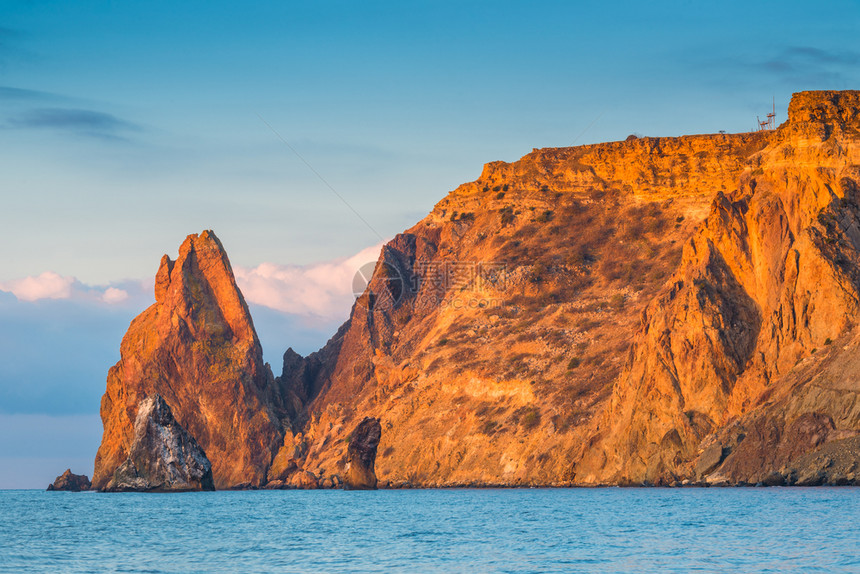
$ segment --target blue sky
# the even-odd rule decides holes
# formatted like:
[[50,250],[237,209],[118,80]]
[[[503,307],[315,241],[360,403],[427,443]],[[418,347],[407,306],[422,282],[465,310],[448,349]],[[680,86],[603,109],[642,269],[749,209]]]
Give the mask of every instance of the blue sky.
[[[0,426],[28,436],[26,453],[12,434],[0,442],[0,487],[41,485],[73,463],[88,474],[99,437],[98,404],[108,367],[118,359],[119,341],[131,318],[151,302],[151,279],[162,253],[174,254],[185,235],[211,228],[220,236],[243,279],[267,357],[278,372],[279,355],[289,343],[305,353],[321,345],[349,310],[347,271],[373,253],[376,245],[419,220],[449,190],[478,176],[485,161],[517,159],[533,148],[622,139],[630,134],[665,135],[751,130],[775,97],[780,122],[793,90],[860,88],[860,49],[856,40],[860,11],[857,2],[649,2],[456,1],[394,2],[53,2],[0,0]],[[50,440],[54,431],[73,425],[81,436],[74,448]],[[370,225],[366,225],[330,191],[331,185]],[[277,135],[298,152],[327,183],[322,182]]]

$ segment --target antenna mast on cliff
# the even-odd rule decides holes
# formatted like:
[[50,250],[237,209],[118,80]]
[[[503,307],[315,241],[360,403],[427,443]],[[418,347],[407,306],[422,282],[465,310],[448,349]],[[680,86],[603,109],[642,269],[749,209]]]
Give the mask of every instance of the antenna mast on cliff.
[[767,114],[766,120],[762,121],[757,115],[757,120],[759,128],[759,131],[764,131],[771,130],[775,129],[775,97],[773,97],[772,112]]

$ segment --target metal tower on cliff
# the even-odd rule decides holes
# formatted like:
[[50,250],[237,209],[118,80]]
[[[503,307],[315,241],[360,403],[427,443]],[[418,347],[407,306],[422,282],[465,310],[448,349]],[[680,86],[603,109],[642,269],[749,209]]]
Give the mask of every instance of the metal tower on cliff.
[[774,130],[776,126],[775,123],[775,96],[773,102],[772,112],[767,114],[766,118],[763,122],[757,115],[757,120],[760,131]]

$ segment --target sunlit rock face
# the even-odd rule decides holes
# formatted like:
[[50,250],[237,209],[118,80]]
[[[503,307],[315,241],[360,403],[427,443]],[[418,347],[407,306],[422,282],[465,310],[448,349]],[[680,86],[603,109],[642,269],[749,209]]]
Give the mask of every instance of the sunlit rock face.
[[264,484],[268,468],[283,437],[279,413],[281,408],[270,371],[262,360],[262,351],[246,304],[237,286],[226,254],[219,240],[210,230],[186,237],[175,261],[164,255],[156,276],[155,289],[156,303],[134,319],[121,344],[121,359],[109,372],[101,407],[104,435],[96,458],[93,482],[94,488],[104,488],[131,451],[138,407],[145,397],[158,393],[170,404],[177,422],[194,437],[211,461],[214,483],[217,488],[227,488],[239,484]]
[[802,92],[792,97],[788,121],[772,134],[768,146],[750,156],[734,190],[716,193],[708,215],[685,244],[681,264],[661,293],[646,307],[629,362],[618,380],[591,440],[595,444],[576,465],[576,478],[584,482],[636,483],[646,480],[659,483],[694,477],[712,482],[780,482],[779,474],[789,483],[793,461],[831,441],[852,438],[860,429],[860,410],[857,393],[860,371],[852,355],[856,346],[860,272],[860,92]]
[[[622,142],[534,151],[515,163],[487,163],[480,178],[451,192],[428,216],[384,246],[367,291],[359,298],[348,321],[326,347],[304,360],[286,356],[280,383],[304,393],[293,427],[302,429],[301,448],[288,444],[292,464],[316,472],[341,473],[347,464],[349,437],[359,415],[380,418],[383,430],[375,469],[380,481],[389,485],[552,484],[666,484],[682,481],[776,483],[813,475],[817,451],[836,441],[851,441],[859,428],[852,370],[825,382],[811,364],[842,353],[853,336],[858,310],[859,109],[858,92],[806,92],[793,96],[788,121],[774,131],[665,138],[632,137]],[[840,460],[853,453],[846,442]]]
[[384,245],[367,288],[360,294],[348,320],[322,349],[305,358],[288,349],[277,380],[262,362],[259,342],[221,245],[211,232],[188,236],[175,263],[165,256],[156,278],[156,304],[135,319],[122,343],[122,359],[110,372],[101,410],[106,432],[95,465],[94,486],[101,489],[129,455],[139,401],[157,391],[210,458],[215,486],[331,487],[348,482],[356,454],[349,451],[354,430],[366,418],[380,421],[374,476],[384,486],[667,484],[681,482],[789,484],[844,484],[856,480],[860,367],[853,359],[860,332],[860,98],[859,92],[803,92],[792,97],[788,121],[773,131],[660,138],[640,137],[597,145],[535,150],[514,163],[489,162],[478,179],[449,193],[428,216]]
[[514,163],[487,163],[479,180],[462,185],[442,200],[426,218],[384,246],[368,289],[357,301],[350,319],[322,350],[301,361],[288,352],[279,383],[306,397],[292,427],[303,430],[300,446],[290,440],[282,459],[314,473],[343,474],[348,458],[349,435],[363,416],[379,418],[383,430],[374,469],[381,483],[390,485],[569,484],[576,480],[572,467],[588,447],[594,424],[627,360],[642,311],[680,264],[682,247],[708,212],[716,192],[732,193],[748,166],[747,159],[770,144],[772,133],[630,139],[626,141],[577,147],[536,150]]

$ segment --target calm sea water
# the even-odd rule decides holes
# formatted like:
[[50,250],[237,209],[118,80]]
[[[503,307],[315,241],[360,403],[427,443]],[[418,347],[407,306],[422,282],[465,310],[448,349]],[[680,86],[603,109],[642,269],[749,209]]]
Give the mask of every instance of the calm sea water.
[[160,494],[49,493],[38,491],[0,491],[0,572],[429,572],[805,572],[860,572],[860,488],[766,489],[614,489],[341,491],[273,491]]

